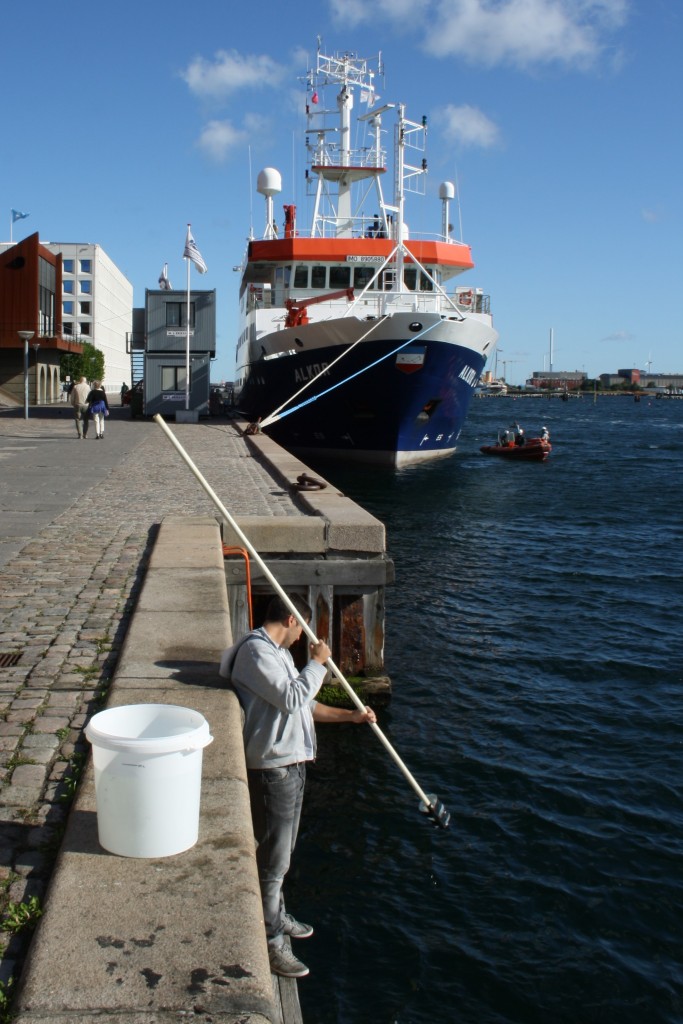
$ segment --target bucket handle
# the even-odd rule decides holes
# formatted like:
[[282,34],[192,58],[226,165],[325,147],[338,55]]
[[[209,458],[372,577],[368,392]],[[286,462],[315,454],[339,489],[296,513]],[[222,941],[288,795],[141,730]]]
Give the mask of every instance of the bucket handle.
[[202,741],[195,744],[186,746],[183,750],[183,753],[191,753],[206,747],[213,742],[214,738],[211,734],[203,738]]

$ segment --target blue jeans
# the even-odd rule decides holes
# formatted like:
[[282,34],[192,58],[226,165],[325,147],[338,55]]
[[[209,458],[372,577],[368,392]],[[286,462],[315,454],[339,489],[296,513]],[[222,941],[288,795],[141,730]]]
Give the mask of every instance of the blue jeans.
[[266,934],[269,948],[280,947],[284,940],[284,901],[282,891],[284,879],[289,867],[297,836],[302,806],[306,773],[305,762],[277,768],[247,771],[254,833],[257,844],[256,858],[261,891]]

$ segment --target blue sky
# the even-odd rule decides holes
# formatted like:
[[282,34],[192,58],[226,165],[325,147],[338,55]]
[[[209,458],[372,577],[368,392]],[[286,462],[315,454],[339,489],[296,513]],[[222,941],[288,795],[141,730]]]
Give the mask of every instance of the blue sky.
[[683,106],[683,4],[678,0],[321,0],[317,4],[264,0],[254,5],[201,0],[156,5],[120,0],[115,6],[75,1],[67,6],[41,0],[4,10],[1,189],[0,236],[8,240],[11,208],[31,213],[12,227],[15,241],[38,230],[41,240],[98,242],[133,284],[135,305],[143,305],[145,288],[155,288],[165,261],[174,287],[183,287],[187,276],[182,254],[188,220],[209,272],[201,278],[193,270],[193,286],[217,289],[218,353],[211,379],[232,379],[237,321],[237,273],[251,222],[258,234],[264,225],[262,201],[253,188],[259,169],[276,165],[283,175],[282,203],[296,202],[300,228],[307,208],[303,187],[304,153],[299,141],[304,95],[299,82],[321,36],[326,53],[348,50],[370,57],[381,51],[385,67],[382,100],[405,103],[409,119],[429,118],[427,197],[410,197],[406,220],[414,232],[440,229],[439,182],[457,177],[464,239],[472,246],[476,269],[459,280],[490,293],[499,340],[498,372],[514,384],[548,365],[550,328],[554,331],[553,367],[596,374],[634,365],[657,372],[683,372],[682,252]]

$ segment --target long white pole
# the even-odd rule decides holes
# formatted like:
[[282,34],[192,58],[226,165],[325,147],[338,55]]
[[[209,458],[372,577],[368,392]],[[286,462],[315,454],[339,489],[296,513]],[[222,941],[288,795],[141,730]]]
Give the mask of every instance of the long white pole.
[[553,329],[551,326],[549,336],[549,373],[552,374],[553,364]]
[[[319,640],[289,598],[254,547],[235,521],[160,415],[156,414],[153,418],[166,434],[169,439],[209,497],[240,540],[242,544],[256,562],[275,591],[283,600],[312,643],[317,644]],[[447,827],[450,816],[435,796],[426,794],[377,724],[367,722],[397,765],[423,804],[426,812],[442,827]],[[363,712],[365,707],[333,660],[329,658],[326,663],[343,687],[355,705]]]

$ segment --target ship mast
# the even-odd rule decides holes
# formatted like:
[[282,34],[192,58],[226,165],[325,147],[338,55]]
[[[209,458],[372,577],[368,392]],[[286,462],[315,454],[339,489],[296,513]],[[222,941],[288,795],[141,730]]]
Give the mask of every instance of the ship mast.
[[[353,149],[352,140],[352,123],[355,88],[361,89],[361,102],[373,103],[375,93],[375,73],[370,66],[374,62],[381,71],[381,54],[374,58],[361,58],[351,53],[329,56],[318,51],[316,69],[307,76],[306,83],[311,92],[307,105],[307,144],[311,169],[316,178],[312,234],[321,236],[332,233],[337,237],[350,237],[363,231],[363,218],[353,208],[353,187],[357,182],[370,178],[374,180],[380,204],[382,200],[379,176],[385,172],[385,156],[380,143],[381,117],[373,122],[374,142],[370,148]],[[335,111],[319,105],[320,90],[329,84],[338,88]],[[363,121],[377,112],[371,112],[358,118]]]

